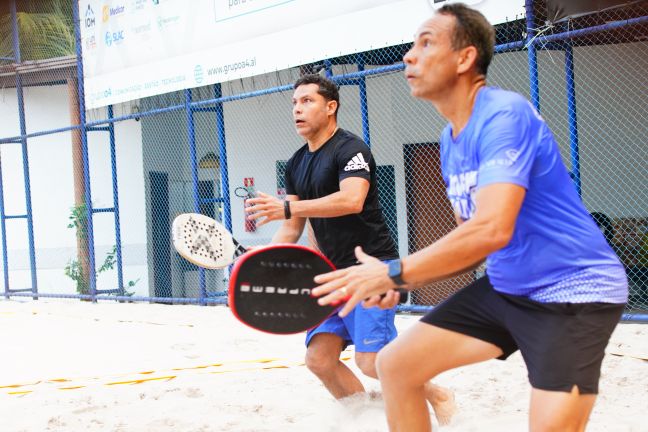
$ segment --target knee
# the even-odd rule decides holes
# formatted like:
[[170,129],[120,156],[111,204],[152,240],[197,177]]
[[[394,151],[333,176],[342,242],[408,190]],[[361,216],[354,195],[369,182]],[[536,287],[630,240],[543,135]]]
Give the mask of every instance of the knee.
[[308,369],[317,376],[323,376],[332,371],[335,367],[339,359],[327,353],[318,350],[308,349],[306,353],[305,362]]
[[585,429],[580,427],[578,423],[574,423],[570,424],[563,419],[549,418],[551,419],[543,419],[532,421],[530,426],[530,430],[537,432],[581,432]]
[[575,409],[571,412],[565,413],[552,414],[540,416],[536,415],[532,415],[530,421],[530,430],[537,432],[583,432],[587,424],[589,413],[583,413]]
[[375,363],[377,374],[381,381],[385,380],[387,381],[395,379],[399,379],[400,371],[398,356],[398,352],[394,350],[388,345],[378,353]]
[[376,367],[376,353],[356,353],[355,362],[357,366],[364,375],[374,378],[378,378]]

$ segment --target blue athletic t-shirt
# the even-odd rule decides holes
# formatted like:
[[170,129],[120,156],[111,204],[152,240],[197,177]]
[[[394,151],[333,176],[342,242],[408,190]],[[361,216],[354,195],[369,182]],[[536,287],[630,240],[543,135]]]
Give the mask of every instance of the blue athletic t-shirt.
[[623,303],[627,302],[627,279],[622,265],[582,203],[562,161],[557,143],[547,125],[531,104],[519,94],[491,87],[485,87],[479,90],[469,122],[455,140],[452,136],[451,124],[447,125],[441,137],[441,163],[448,196],[454,209],[465,221],[475,213],[474,194],[478,188],[495,183],[511,183],[524,187],[526,192],[510,244],[487,257],[487,273],[494,288],[501,293],[525,296],[540,302],[592,302]]

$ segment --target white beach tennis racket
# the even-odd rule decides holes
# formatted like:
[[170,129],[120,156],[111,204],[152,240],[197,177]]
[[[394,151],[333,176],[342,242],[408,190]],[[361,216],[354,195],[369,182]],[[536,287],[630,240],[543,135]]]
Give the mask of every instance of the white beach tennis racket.
[[188,213],[177,216],[174,220],[172,226],[172,234],[173,244],[178,253],[185,259],[198,266],[209,269],[217,269],[229,266],[239,256],[246,252],[246,248],[236,241],[225,227],[210,217],[195,213]]

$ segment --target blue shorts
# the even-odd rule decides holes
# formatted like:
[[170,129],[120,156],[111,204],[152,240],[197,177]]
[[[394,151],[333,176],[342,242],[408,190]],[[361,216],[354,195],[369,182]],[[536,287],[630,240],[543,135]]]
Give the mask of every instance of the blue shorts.
[[306,337],[306,346],[308,346],[313,336],[322,333],[330,333],[341,337],[345,342],[345,347],[349,345],[355,345],[356,352],[377,352],[397,336],[397,331],[394,324],[395,314],[395,308],[383,310],[377,307],[365,308],[359,303],[347,317],[342,318],[336,313],[330,317],[318,326],[308,331]]

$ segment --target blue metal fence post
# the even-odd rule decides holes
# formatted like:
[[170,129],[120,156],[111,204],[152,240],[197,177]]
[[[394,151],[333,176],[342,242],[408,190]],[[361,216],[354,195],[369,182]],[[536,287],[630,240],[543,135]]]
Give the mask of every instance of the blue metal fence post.
[[324,60],[324,62],[325,76],[330,79],[333,75],[332,66],[332,62],[329,60]]
[[[229,184],[227,151],[223,102],[216,103],[216,121],[218,141],[218,150],[220,166],[221,192],[221,196],[223,200],[223,221],[224,225],[228,231],[232,232],[231,206]],[[222,87],[220,83],[214,85],[214,97],[217,99],[222,97]]]
[[[3,269],[5,293],[5,298],[9,298],[9,293],[10,289],[9,284],[9,279],[8,256],[6,229],[6,217],[4,207],[4,193],[2,175],[2,159],[0,153],[0,228],[2,237]],[[17,16],[15,0],[12,0],[11,5],[12,35],[13,33],[13,49],[14,53],[13,60],[16,64],[20,62],[20,57],[18,36]],[[19,75],[17,72],[16,77],[16,85],[19,86]]]
[[571,171],[577,191],[580,197],[582,191],[581,187],[580,164],[579,145],[576,104],[576,98],[574,74],[573,52],[573,48],[570,41],[565,41],[565,64],[566,86],[568,108],[570,144]]
[[[119,295],[124,295],[123,268],[122,254],[121,233],[120,222],[117,168],[114,123],[111,121],[108,126],[110,146],[110,151],[112,174],[113,202],[113,209],[115,229],[115,240],[117,272],[118,288]],[[108,120],[112,120],[114,116],[112,104],[107,107]]]
[[[198,165],[196,147],[195,132],[192,102],[192,93],[191,89],[184,90],[185,98],[185,108],[187,124],[188,142],[189,144],[192,179],[192,183],[194,210],[195,213],[200,213],[200,201],[198,177]],[[204,268],[198,268],[199,274],[200,304],[205,304],[204,301],[207,295],[206,290],[206,286],[205,273]]]
[[538,111],[540,111],[539,80],[538,75],[537,54],[535,36],[535,27],[534,0],[525,0],[527,43],[529,69],[530,93],[531,101]]
[[8,251],[7,247],[6,234],[6,217],[4,207],[4,196],[2,176],[2,166],[1,155],[0,158],[0,227],[2,238],[3,268],[4,282],[4,286],[5,298],[8,299],[10,290],[9,279],[8,257],[7,253]]
[[96,302],[96,277],[95,256],[93,222],[93,211],[91,197],[91,192],[89,168],[89,157],[87,135],[84,89],[84,83],[80,26],[79,5],[77,1],[72,1],[75,38],[77,71],[77,85],[79,105],[79,122],[82,148],[83,170],[85,192],[86,220],[86,240],[88,244],[88,261],[90,274],[88,275],[89,291],[92,301]]
[[[359,90],[360,107],[362,123],[363,137],[365,143],[371,148],[370,131],[368,111],[367,89],[366,84],[366,76],[360,77],[358,82]],[[357,63],[358,71],[361,72],[365,70],[364,56],[361,54],[357,54]]]
[[[26,214],[28,237],[29,256],[32,286],[31,290],[34,295],[38,293],[37,286],[35,247],[33,225],[33,219],[29,165],[26,124],[24,106],[24,99],[22,82],[22,78],[19,72],[16,72],[16,85],[18,108],[20,130],[21,138],[20,137],[23,163],[23,171],[26,207]],[[11,10],[13,41],[13,47],[15,62],[17,64],[21,63],[21,58],[16,4],[16,0],[12,0],[11,5]],[[38,299],[35,295],[33,298]]]

